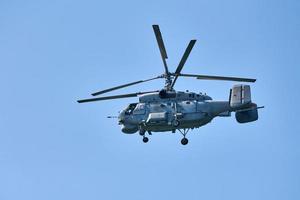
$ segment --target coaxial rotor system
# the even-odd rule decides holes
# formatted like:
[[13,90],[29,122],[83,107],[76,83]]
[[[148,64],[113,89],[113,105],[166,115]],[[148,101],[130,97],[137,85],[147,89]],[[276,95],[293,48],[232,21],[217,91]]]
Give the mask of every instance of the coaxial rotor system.
[[[152,25],[153,29],[158,45],[163,63],[164,67],[164,73],[160,75],[147,79],[132,82],[124,84],[103,90],[92,93],[93,96],[101,95],[106,93],[124,88],[142,83],[147,82],[158,79],[165,79],[165,85],[163,90],[168,92],[169,91],[173,91],[177,80],[180,77],[190,77],[195,78],[199,80],[216,80],[227,81],[250,82],[255,82],[257,79],[245,78],[236,77],[218,76],[207,75],[193,74],[187,74],[181,73],[182,70],[197,40],[191,40],[188,45],[176,69],[173,73],[169,71],[168,66],[166,61],[168,58],[166,50],[160,29],[158,25]],[[148,91],[146,92],[141,92],[133,93],[118,95],[93,98],[78,100],[78,103],[83,103],[97,101],[116,99],[132,97],[136,97],[145,94],[149,93],[158,92],[160,91]]]

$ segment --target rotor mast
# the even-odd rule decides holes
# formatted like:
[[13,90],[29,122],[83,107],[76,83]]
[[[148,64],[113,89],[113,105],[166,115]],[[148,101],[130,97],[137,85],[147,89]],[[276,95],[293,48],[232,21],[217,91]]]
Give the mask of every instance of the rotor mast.
[[168,73],[164,74],[165,82],[165,88],[164,86],[165,90],[169,91],[173,90],[172,85],[173,80],[172,79],[171,75],[168,71]]

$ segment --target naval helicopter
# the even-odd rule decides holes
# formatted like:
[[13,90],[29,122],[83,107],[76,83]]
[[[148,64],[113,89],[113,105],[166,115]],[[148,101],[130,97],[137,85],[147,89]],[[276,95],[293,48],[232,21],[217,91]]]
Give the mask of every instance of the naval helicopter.
[[229,99],[224,101],[216,101],[206,94],[186,91],[176,91],[174,88],[176,82],[179,77],[188,77],[195,78],[199,80],[216,80],[227,81],[248,82],[253,83],[257,79],[235,77],[217,76],[181,73],[185,63],[197,40],[190,40],[188,45],[174,73],[170,72],[166,61],[168,58],[160,29],[158,25],[152,25],[164,67],[164,73],[158,76],[153,77],[149,79],[141,80],[117,86],[107,89],[92,93],[93,96],[96,96],[127,87],[150,81],[157,79],[165,79],[165,85],[163,89],[157,90],[109,96],[104,96],[78,100],[78,103],[83,103],[133,97],[138,97],[139,101],[135,103],[130,103],[124,110],[120,111],[117,117],[119,125],[121,125],[121,131],[126,134],[133,134],[138,132],[142,137],[143,142],[147,143],[149,139],[146,134],[150,135],[154,132],[170,132],[174,133],[177,131],[182,134],[181,144],[184,145],[188,144],[188,140],[186,136],[189,131],[203,126],[212,121],[216,117],[230,117],[232,112],[235,112],[236,121],[240,123],[248,123],[258,120],[258,109],[263,108],[252,102],[251,97],[250,85],[240,84],[234,85],[230,90],[229,95]]

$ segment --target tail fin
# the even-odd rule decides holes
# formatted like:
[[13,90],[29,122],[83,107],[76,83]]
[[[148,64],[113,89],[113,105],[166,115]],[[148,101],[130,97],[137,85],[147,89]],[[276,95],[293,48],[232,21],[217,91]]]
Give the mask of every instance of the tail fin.
[[251,98],[251,93],[250,86],[248,85],[234,85],[232,89],[230,91],[230,100],[229,98],[230,107],[236,111],[235,116],[236,120],[240,123],[246,123],[250,122],[255,121],[258,119],[258,114],[257,110],[258,108],[256,104],[252,103]]
[[234,85],[232,89],[230,91],[230,97],[229,101],[230,103],[230,107],[235,108],[242,107],[240,106],[246,105],[251,103],[251,93],[250,86],[248,85]]

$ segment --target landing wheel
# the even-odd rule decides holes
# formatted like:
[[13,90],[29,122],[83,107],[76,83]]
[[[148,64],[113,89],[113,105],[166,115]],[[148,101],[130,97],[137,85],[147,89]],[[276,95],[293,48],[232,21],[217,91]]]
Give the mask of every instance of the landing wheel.
[[187,138],[183,138],[181,141],[182,146],[183,145],[187,145],[188,143],[188,139]]
[[143,142],[146,143],[149,141],[148,137],[143,137]]

